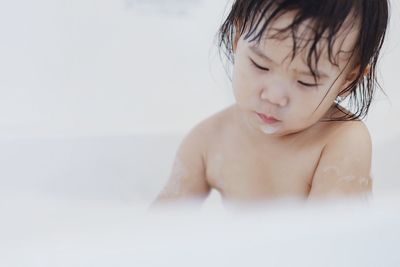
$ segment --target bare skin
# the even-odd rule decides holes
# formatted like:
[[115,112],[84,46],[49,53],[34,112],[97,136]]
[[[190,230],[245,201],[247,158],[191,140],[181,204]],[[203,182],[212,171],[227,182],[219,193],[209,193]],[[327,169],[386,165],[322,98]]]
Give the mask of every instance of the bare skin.
[[[372,182],[370,177],[371,157],[371,140],[367,129],[361,121],[325,121],[343,116],[343,112],[335,108],[335,100],[353,80],[358,71],[357,67],[348,56],[357,39],[357,27],[347,27],[339,35],[333,49],[338,56],[338,62],[336,66],[330,63],[325,45],[318,67],[325,75],[316,82],[308,72],[304,62],[304,54],[297,55],[293,60],[289,60],[293,42],[290,36],[284,39],[266,39],[257,46],[237,35],[233,49],[235,57],[232,85],[236,103],[203,121],[193,128],[180,145],[169,181],[154,203],[157,204],[180,200],[197,199],[204,199],[212,189],[218,190],[225,201],[238,202],[259,202],[286,197],[311,200],[335,197],[364,197],[372,192]],[[293,19],[294,13],[288,12],[275,21],[271,29],[284,28]],[[276,124],[263,121],[257,113],[277,119]]]
[[[320,122],[305,130],[279,139],[264,135],[255,135],[254,132],[247,131],[244,122],[236,105],[232,105],[197,125],[185,139],[177,153],[178,164],[174,164],[170,181],[152,205],[180,200],[184,201],[194,198],[202,200],[206,198],[212,188],[218,190],[225,201],[250,203],[289,197],[303,200],[318,199],[336,196],[360,196],[371,193],[372,187],[372,181],[369,176],[370,148],[369,136],[362,122]],[[344,144],[329,151],[330,156],[338,154],[340,158],[335,161],[321,162],[324,151],[331,144],[340,143],[343,136],[342,132],[354,132],[354,138],[359,139],[360,147],[365,151],[353,151],[354,141],[347,138]],[[352,157],[350,153],[357,153],[358,157]],[[348,157],[343,157],[347,152],[342,149],[348,149]]]

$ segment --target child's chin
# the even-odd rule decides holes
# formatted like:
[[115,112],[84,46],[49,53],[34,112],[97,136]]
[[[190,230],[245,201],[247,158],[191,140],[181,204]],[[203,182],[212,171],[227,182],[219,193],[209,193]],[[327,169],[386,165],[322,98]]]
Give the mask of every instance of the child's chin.
[[266,134],[270,135],[275,134],[279,132],[279,126],[269,125],[262,125],[260,128],[263,133]]

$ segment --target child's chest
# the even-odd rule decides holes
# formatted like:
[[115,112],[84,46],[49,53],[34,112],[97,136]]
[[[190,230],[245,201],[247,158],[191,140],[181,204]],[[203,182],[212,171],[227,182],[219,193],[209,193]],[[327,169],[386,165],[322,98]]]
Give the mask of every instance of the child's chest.
[[273,148],[269,149],[261,148],[247,147],[242,144],[233,142],[230,144],[225,143],[218,148],[216,147],[207,156],[206,169],[207,180],[212,187],[220,192],[222,196],[225,200],[250,200],[271,199],[285,197],[306,198],[310,191],[313,173],[318,163],[322,148],[317,145],[304,147],[286,147],[281,149]]

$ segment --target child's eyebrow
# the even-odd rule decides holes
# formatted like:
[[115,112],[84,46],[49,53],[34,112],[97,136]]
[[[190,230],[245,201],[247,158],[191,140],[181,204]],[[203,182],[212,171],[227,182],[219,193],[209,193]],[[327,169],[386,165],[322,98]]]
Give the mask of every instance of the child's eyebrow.
[[[249,47],[252,52],[253,52],[262,58],[277,65],[279,64],[277,63],[270,58],[261,51],[258,46],[250,45]],[[320,72],[319,70],[318,78],[321,79],[329,78],[329,76],[323,72]],[[298,74],[309,76],[314,76],[308,71],[297,71]]]

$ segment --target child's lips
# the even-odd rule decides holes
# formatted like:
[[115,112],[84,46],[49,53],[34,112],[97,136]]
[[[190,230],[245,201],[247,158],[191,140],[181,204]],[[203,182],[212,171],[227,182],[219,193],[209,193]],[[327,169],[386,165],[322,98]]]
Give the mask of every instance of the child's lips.
[[261,113],[257,113],[257,114],[264,123],[269,124],[273,124],[279,122],[279,120],[271,116],[267,116],[267,115]]

